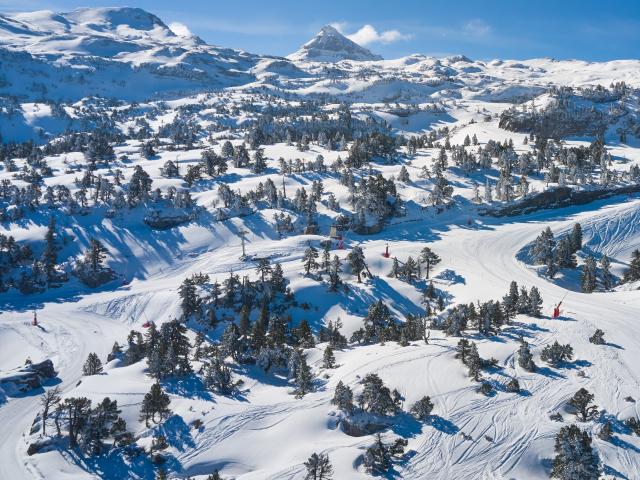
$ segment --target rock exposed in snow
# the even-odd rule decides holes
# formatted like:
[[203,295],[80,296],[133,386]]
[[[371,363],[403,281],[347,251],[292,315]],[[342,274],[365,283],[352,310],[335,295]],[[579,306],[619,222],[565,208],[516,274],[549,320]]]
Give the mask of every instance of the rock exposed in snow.
[[20,393],[25,393],[31,390],[38,388],[42,385],[42,380],[53,378],[57,375],[51,360],[47,359],[40,363],[30,364],[20,368],[6,372],[0,372],[0,386],[4,392],[10,395]]

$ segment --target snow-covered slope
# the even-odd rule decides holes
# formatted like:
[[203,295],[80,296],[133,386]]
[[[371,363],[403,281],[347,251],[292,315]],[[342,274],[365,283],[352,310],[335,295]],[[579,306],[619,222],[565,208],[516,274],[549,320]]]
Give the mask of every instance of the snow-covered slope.
[[254,77],[247,72],[260,58],[242,51],[210,46],[194,35],[178,36],[157,17],[141,9],[127,8],[108,8],[92,9],[84,8],[68,12],[56,13],[45,11],[0,16],[0,56],[3,66],[0,93],[36,98],[65,99],[73,100],[88,96],[100,96],[130,99],[148,98],[153,95],[174,94],[220,88],[252,81]]
[[[51,359],[59,376],[26,393],[0,387],[0,480],[155,479],[163,471],[172,479],[205,479],[217,469],[225,480],[304,479],[310,454],[327,454],[338,480],[370,478],[524,480],[549,478],[559,429],[574,424],[590,435],[604,478],[636,479],[640,470],[640,437],[624,422],[639,416],[640,280],[616,286],[640,245],[640,60],[597,63],[545,59],[477,61],[461,56],[434,58],[418,54],[385,61],[328,27],[289,58],[262,56],[208,45],[197,37],[176,35],[158,17],[136,8],[100,8],[61,13],[41,12],[0,15],[0,378],[31,362]],[[40,398],[57,385],[64,398],[115,399],[130,436],[126,443],[108,431],[100,454],[90,441],[72,448],[64,411],[58,436],[52,411],[44,434]],[[170,417],[147,425],[140,417],[142,402],[153,384],[157,358],[174,360],[177,353],[153,349],[149,327],[166,325],[180,318],[191,346],[185,355],[193,371],[165,375],[158,381],[170,400]],[[399,412],[349,428],[349,414],[331,402],[340,381],[359,396],[364,378],[373,372],[398,395]],[[548,226],[558,239],[578,222],[583,226],[578,266],[549,279],[525,257],[532,242]],[[512,281],[530,292],[536,286],[543,300],[541,315],[520,313],[481,332],[490,299],[501,303]],[[384,475],[371,476],[364,455],[375,440],[374,430],[387,442],[403,437],[407,450]],[[379,300],[388,308],[394,326],[373,342],[358,336],[369,308]],[[610,257],[614,283],[606,288],[600,266],[594,293],[582,293],[580,279],[586,256]],[[457,354],[461,339],[475,343],[483,360],[484,395]],[[597,413],[581,422],[567,403],[580,387],[594,394]],[[416,260],[427,246],[441,258],[427,278],[424,261],[413,280],[396,270]],[[334,368],[325,365],[326,328],[337,323],[348,344],[336,346]],[[573,346],[573,358],[554,366],[542,360],[542,351],[556,341]],[[215,388],[208,375],[213,360],[227,367],[235,383],[230,392]],[[458,332],[444,327],[455,310],[474,303],[479,314]],[[294,359],[300,349],[312,376],[310,390],[301,394]],[[599,199],[558,208],[554,198],[565,190]],[[88,287],[85,273],[104,256],[104,265],[92,272],[113,271],[99,286]],[[415,418],[411,405],[428,395],[435,407],[426,421]],[[521,340],[527,341],[538,369],[530,372],[519,364]],[[83,375],[84,362],[92,352],[104,363],[101,374]],[[396,333],[417,318],[428,328],[409,338]],[[361,247],[367,267],[359,282],[352,256]],[[146,345],[136,357],[134,330],[145,334]],[[272,281],[276,264],[282,269],[282,291]],[[596,329],[604,330],[604,344],[589,341]],[[106,361],[115,341],[124,350]],[[314,338],[302,341],[303,320]],[[560,318],[552,318],[553,307],[563,300]],[[611,438],[599,436],[607,423],[612,426]],[[517,207],[530,213],[500,216]],[[88,256],[97,239],[105,248]],[[48,275],[52,250],[55,258],[52,279]],[[317,249],[319,266],[314,269],[312,247]],[[521,390],[507,388],[515,378]],[[163,435],[167,446],[153,446]],[[196,283],[195,301],[187,292]]]

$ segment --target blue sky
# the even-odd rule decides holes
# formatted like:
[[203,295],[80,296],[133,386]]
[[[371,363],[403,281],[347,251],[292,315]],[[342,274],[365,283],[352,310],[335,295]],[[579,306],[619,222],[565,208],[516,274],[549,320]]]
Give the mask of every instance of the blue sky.
[[240,48],[254,53],[285,55],[293,51],[310,38],[325,24],[335,24],[342,31],[385,58],[394,58],[413,53],[421,53],[435,55],[464,54],[474,59],[551,57],[559,59],[574,58],[589,60],[606,60],[626,58],[640,58],[640,1],[596,0],[469,1],[371,0],[306,0],[224,0],[131,0],[123,3],[87,0],[0,0],[0,11],[46,9],[63,11],[82,6],[112,6],[125,5],[143,8],[160,16],[167,24],[179,22],[211,44]]

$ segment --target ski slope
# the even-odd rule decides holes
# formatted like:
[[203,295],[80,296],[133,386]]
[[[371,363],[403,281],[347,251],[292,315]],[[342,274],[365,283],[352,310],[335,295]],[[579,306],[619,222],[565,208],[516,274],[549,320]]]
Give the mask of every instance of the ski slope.
[[[610,256],[613,274],[620,278],[640,240],[640,195],[618,196],[584,205],[501,218],[483,215],[512,201],[474,197],[474,188],[494,187],[501,177],[500,154],[493,154],[489,166],[469,169],[452,161],[453,154],[477,155],[490,144],[508,145],[513,158],[538,155],[528,132],[500,129],[500,114],[511,108],[523,114],[559,101],[558,87],[573,87],[567,98],[606,117],[604,155],[583,181],[575,177],[568,186],[581,191],[637,185],[631,168],[640,165],[640,60],[590,62],[543,59],[478,61],[460,55],[438,59],[419,54],[385,61],[328,26],[287,59],[208,45],[193,35],[178,34],[151,13],[131,8],[86,9],[63,13],[0,14],[0,134],[3,140],[45,143],[68,129],[92,129],[108,117],[110,129],[127,135],[113,144],[113,159],[95,163],[94,175],[110,180],[121,169],[124,192],[136,165],[147,171],[156,190],[188,190],[194,201],[194,217],[167,230],[151,230],[142,219],[159,204],[151,201],[107,215],[112,203],[90,199],[87,209],[35,209],[19,219],[0,222],[0,233],[41,249],[50,214],[56,217],[59,262],[68,274],[93,237],[102,240],[108,251],[107,265],[118,273],[117,279],[92,291],[72,275],[61,287],[26,296],[13,289],[0,294],[0,372],[45,359],[53,360],[64,396],[116,399],[137,445],[149,449],[155,434],[167,436],[170,478],[203,480],[217,468],[225,480],[304,479],[306,461],[313,452],[329,454],[336,480],[368,478],[361,461],[374,435],[349,436],[338,423],[342,414],[330,402],[339,381],[359,391],[361,378],[374,372],[403,395],[403,410],[383,436],[408,438],[407,454],[388,478],[419,479],[501,480],[549,478],[557,430],[578,421],[566,408],[567,401],[581,386],[593,393],[601,415],[578,426],[590,432],[607,478],[636,479],[640,470],[640,438],[622,427],[622,421],[639,415],[640,291],[635,283],[589,294],[579,293],[577,269],[553,283],[524,261],[529,244],[549,225],[557,238],[581,222],[584,247],[578,255]],[[147,428],[139,419],[140,403],[152,384],[145,360],[124,367],[117,359],[105,365],[104,373],[84,378],[81,368],[90,352],[105,360],[115,340],[124,346],[129,331],[182,316],[178,288],[184,279],[200,272],[222,282],[231,273],[256,279],[256,258],[280,262],[298,305],[290,309],[293,325],[306,319],[314,332],[339,318],[346,338],[359,329],[370,305],[380,299],[399,320],[424,313],[422,286],[388,276],[395,256],[402,263],[428,246],[442,258],[431,278],[448,306],[503,298],[512,280],[525,288],[538,287],[544,301],[543,319],[520,315],[498,335],[485,337],[468,330],[464,337],[477,343],[482,358],[495,358],[499,367],[482,373],[497,392],[484,397],[454,353],[459,339],[432,329],[429,343],[356,345],[335,352],[337,369],[322,368],[323,343],[304,351],[315,377],[315,391],[296,399],[291,381],[249,365],[229,364],[242,383],[238,393],[226,397],[205,389],[199,373],[185,381],[163,380],[174,414],[164,423]],[[307,150],[279,137],[263,146],[266,167],[260,174],[222,154],[223,142],[246,146],[254,124],[268,123],[264,130],[289,121],[294,129],[323,117],[317,128],[331,128],[344,103],[358,135],[371,126],[400,138],[391,162],[377,157],[354,172],[358,180],[377,173],[393,179],[406,211],[388,218],[380,234],[345,233],[345,248],[331,251],[342,259],[346,289],[329,293],[326,282],[303,275],[302,258],[310,243],[318,247],[340,215],[356,213],[351,191],[331,165],[348,157],[352,140],[310,138]],[[111,479],[155,480],[156,470],[147,457],[133,462],[118,454],[93,458],[57,445],[29,457],[27,449],[40,435],[29,433],[43,393],[53,382],[19,397],[0,391],[0,480],[60,480]],[[289,196],[322,180],[324,189],[317,204],[318,235],[303,234],[305,214],[285,203],[279,208],[258,199],[243,214],[220,220],[221,184],[244,196],[269,180]],[[53,175],[43,177],[39,187],[66,186],[71,196],[80,190],[78,178],[89,163],[81,148],[45,157]],[[433,205],[433,168],[445,138],[454,146],[443,174],[453,189],[450,204]],[[229,170],[187,183],[184,172],[199,164],[205,149],[225,157]],[[526,175],[530,195],[562,184],[545,178],[551,167],[530,166],[507,174],[515,184]],[[585,134],[550,143],[550,163],[565,172],[572,167],[557,151],[590,146],[594,138]],[[556,341],[573,345],[575,360],[557,369],[539,360],[542,348]],[[361,246],[373,277],[359,284],[347,265],[347,254],[354,246]],[[185,118],[201,127],[187,147],[161,129]],[[431,421],[422,425],[407,413],[412,404],[427,394],[435,404]],[[529,343],[539,370],[532,374],[518,366],[516,354],[521,336]],[[2,163],[0,179],[26,188],[29,183],[15,176],[30,164],[20,156],[14,173]],[[311,164],[322,156],[325,169],[296,169],[284,174],[278,159]],[[279,234],[273,214],[284,212],[292,217],[294,232]],[[607,443],[596,436],[605,420],[613,421],[615,438]],[[409,152],[408,141],[432,133],[436,140]],[[597,328],[604,330],[607,345],[594,345],[587,340]],[[170,160],[181,172],[167,179],[161,171]],[[517,377],[522,393],[508,393],[503,385]],[[243,259],[239,233],[246,230],[248,258]],[[550,319],[554,306],[563,299],[561,318]],[[225,328],[224,318],[210,336],[217,341]],[[625,81],[623,93],[607,85]],[[328,208],[329,192],[341,206]],[[155,140],[152,156],[141,152]],[[410,179],[398,181],[401,166]],[[36,309],[40,326],[30,325]],[[563,423],[548,419],[560,412]],[[392,258],[381,256],[388,246]]]
[[[438,421],[424,427],[405,420],[397,428],[410,436],[409,448],[416,452],[400,470],[402,478],[450,478],[545,478],[544,460],[552,457],[553,437],[560,426],[546,417],[562,409],[568,398],[581,386],[596,394],[597,405],[624,418],[639,411],[623,399],[637,394],[640,384],[635,367],[640,346],[640,327],[634,322],[640,303],[638,291],[568,295],[562,320],[518,318],[503,336],[478,340],[481,356],[497,358],[503,370],[490,376],[500,383],[516,375],[526,395],[499,392],[493,398],[479,395],[460,364],[453,358],[456,339],[443,337],[435,330],[429,345],[417,344],[403,348],[393,344],[352,348],[337,353],[337,367],[320,390],[298,400],[292,397],[284,385],[267,385],[247,378],[245,401],[219,398],[214,402],[180,399],[178,410],[186,421],[195,414],[188,409],[205,410],[203,431],[192,434],[190,447],[176,453],[184,476],[204,474],[216,467],[238,479],[301,478],[302,464],[312,450],[328,452],[336,469],[336,478],[361,478],[357,460],[370,441],[368,437],[349,437],[333,424],[333,408],[329,402],[338,380],[354,386],[366,373],[377,372],[389,386],[399,388],[409,405],[426,393],[433,398]],[[175,297],[175,277],[197,272],[220,274],[232,267],[242,273],[238,245],[230,245],[186,261],[115,292],[89,294],[72,304],[46,303],[40,314],[42,330],[29,326],[30,312],[1,314],[0,328],[20,336],[20,344],[30,344],[32,360],[54,354],[64,390],[98,399],[107,395],[133,411],[150,384],[136,366],[108,369],[105,378],[87,378],[74,390],[86,353],[95,351],[104,358],[110,346],[103,338],[124,338],[133,316],[139,323],[175,309],[167,297]],[[579,221],[603,235],[601,241],[615,241],[619,224],[640,210],[640,200],[618,198],[588,207],[583,213],[570,209],[538,213],[525,218],[502,220],[477,218],[471,228],[453,216],[431,246],[443,254],[443,264],[464,278],[465,284],[452,284],[448,290],[458,303],[501,297],[511,280],[541,289],[546,314],[565,291],[541,278],[516,259],[517,252],[547,225],[558,231]],[[37,395],[10,400],[0,408],[0,421],[9,427],[0,432],[1,456],[9,460],[0,465],[2,478],[47,478],[47,472],[57,471],[57,478],[86,478],[86,473],[51,452],[24,459],[25,444],[21,439],[31,419],[18,413],[37,409]],[[519,334],[525,336],[535,352],[551,341],[572,342],[577,359],[572,368],[557,369],[544,368],[538,373],[523,372],[513,359]],[[628,475],[640,469],[637,438],[619,435],[628,448],[619,448],[593,437],[604,463],[613,471]],[[285,273],[295,271],[305,243],[255,238],[250,247],[258,256],[284,250]],[[392,252],[406,247],[406,242],[382,235],[362,241],[366,257],[374,259],[388,242]],[[423,225],[407,223],[398,232],[402,237],[419,239],[425,233]],[[597,327],[604,330],[610,346],[594,346],[586,340]],[[321,347],[308,351],[310,364],[319,369]],[[389,261],[385,259],[373,273],[383,278]],[[638,234],[640,223],[631,222],[626,230]],[[134,381],[137,388],[123,388]],[[595,425],[584,424],[596,433]]]

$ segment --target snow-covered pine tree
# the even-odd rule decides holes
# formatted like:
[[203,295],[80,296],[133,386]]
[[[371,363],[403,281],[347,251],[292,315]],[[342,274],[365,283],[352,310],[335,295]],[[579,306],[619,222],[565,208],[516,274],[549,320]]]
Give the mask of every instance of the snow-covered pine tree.
[[548,345],[542,350],[540,358],[544,361],[555,367],[559,366],[562,362],[570,360],[573,358],[573,350],[570,344],[562,345],[555,341],[552,345]]
[[530,351],[528,343],[523,339],[521,339],[521,344],[519,348],[517,358],[519,366],[530,372],[535,372],[537,369],[537,367],[533,360],[533,356]]
[[156,415],[160,416],[160,420],[167,418],[171,412],[169,408],[170,402],[169,396],[163,392],[159,383],[154,383],[151,387],[150,391],[145,395],[142,403],[141,410],[140,419],[145,421],[146,426],[149,427],[149,419],[156,424]]
[[91,352],[88,356],[83,366],[83,375],[88,376],[96,375],[102,372],[103,368],[102,363],[96,353]]
[[583,293],[592,293],[595,289],[597,284],[596,269],[596,262],[593,256],[589,255],[585,260],[582,271],[581,284]]
[[507,318],[513,318],[518,311],[518,305],[519,295],[517,282],[513,281],[510,283],[509,292],[503,297],[502,304],[502,308]]
[[429,420],[432,411],[434,407],[429,396],[424,396],[411,406],[410,412],[419,420],[425,422]]
[[612,288],[613,284],[613,277],[610,271],[611,264],[609,259],[607,255],[603,255],[600,260],[601,278],[601,282],[603,290],[608,290]]
[[542,310],[542,306],[543,302],[538,289],[536,286],[532,286],[529,295],[529,305],[528,314],[537,318],[541,317]]
[[600,477],[599,461],[596,453],[591,446],[592,439],[588,433],[579,429],[575,424],[570,426],[562,427],[556,437],[555,444],[556,457],[554,458],[551,477],[561,480],[598,480]]
[[303,354],[301,354],[299,364],[296,370],[295,382],[296,386],[294,392],[297,398],[300,398],[310,392],[314,390],[313,379],[313,375],[309,366],[306,360],[306,356]]
[[580,421],[584,422],[594,417],[598,411],[597,405],[592,405],[594,395],[589,392],[584,388],[580,388],[568,402],[568,404],[576,410],[576,415]]
[[581,223],[576,223],[573,227],[571,232],[570,237],[571,246],[574,252],[581,250],[583,237]]
[[306,468],[306,473],[305,480],[332,480],[333,468],[329,460],[329,455],[313,453],[304,464]]
[[400,409],[399,401],[395,399],[388,387],[385,386],[383,382],[377,374],[371,373],[365,376],[360,382],[363,387],[363,391],[358,397],[358,404],[362,410],[383,416],[390,415],[394,415],[398,413]]
[[302,261],[304,265],[305,273],[308,277],[313,270],[314,272],[320,267],[316,260],[319,256],[318,250],[309,244],[308,248],[305,251],[303,256]]
[[362,276],[364,271],[368,270],[366,264],[364,254],[361,247],[357,246],[354,246],[347,256],[348,261],[349,260],[352,271],[357,277],[358,284],[362,282]]
[[332,404],[336,405],[337,408],[343,411],[348,414],[352,413],[354,409],[353,398],[353,393],[350,387],[346,385],[341,381],[339,381],[335,388],[334,395],[331,401]]
[[629,264],[629,268],[623,273],[623,278],[620,283],[627,283],[636,281],[640,279],[640,250],[637,249],[632,252],[631,260]]
[[436,265],[440,263],[441,259],[435,252],[428,247],[424,247],[420,252],[419,261],[426,264],[426,274],[425,278],[429,279],[432,268]]
[[602,345],[606,344],[606,342],[604,338],[604,332],[600,329],[596,329],[593,335],[589,338],[589,342],[598,345]]
[[335,356],[333,352],[333,350],[330,345],[327,345],[323,353],[323,368],[328,369],[336,368],[335,367]]

